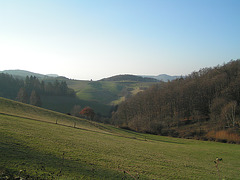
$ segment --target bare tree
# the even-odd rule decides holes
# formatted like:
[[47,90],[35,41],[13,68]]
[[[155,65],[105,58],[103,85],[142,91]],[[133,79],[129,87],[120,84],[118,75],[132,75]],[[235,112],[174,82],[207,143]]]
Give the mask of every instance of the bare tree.
[[234,128],[236,121],[236,112],[237,102],[235,101],[230,101],[229,103],[225,105],[222,109],[222,115],[226,121],[228,126],[230,127],[233,126]]

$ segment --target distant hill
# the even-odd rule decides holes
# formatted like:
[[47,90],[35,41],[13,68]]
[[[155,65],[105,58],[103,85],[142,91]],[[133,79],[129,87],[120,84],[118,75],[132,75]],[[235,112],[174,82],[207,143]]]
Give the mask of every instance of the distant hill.
[[[75,80],[71,79],[61,76],[53,77],[57,75],[45,75],[28,71],[20,70],[6,70],[0,72],[0,97],[9,98],[15,100],[21,87],[24,87],[24,82],[26,85],[26,76],[35,76],[40,82],[44,81],[45,86],[40,92],[38,88],[38,90],[41,94],[42,107],[64,113],[68,113],[72,110],[75,105],[79,105],[82,109],[86,106],[91,106],[98,115],[109,116],[113,105],[115,105],[123,101],[127,98],[137,93],[146,89],[153,84],[155,84],[157,80],[153,79],[154,82],[129,81],[87,81]],[[52,94],[47,95],[43,93],[43,89],[49,89],[47,90],[52,92],[55,90],[50,88],[46,88],[49,84],[56,85],[56,79],[60,84],[62,81],[67,83],[68,87],[73,89],[77,97],[63,96],[55,96]],[[28,92],[29,97],[30,96],[32,89]],[[138,77],[142,79],[146,80],[147,78]]]
[[45,75],[41,74],[28,71],[24,70],[3,70],[5,71],[0,71],[0,73],[3,73],[12,75],[19,78],[25,78],[27,76],[34,76],[40,79],[51,77],[58,77],[58,75],[54,74]]
[[54,74],[48,74],[45,76],[54,77],[58,77],[60,75]]
[[181,77],[182,76],[172,76],[165,74],[161,74],[156,76],[151,76],[143,75],[142,77],[149,78],[158,79],[156,80],[167,82],[167,81],[171,81]]
[[[118,75],[106,78],[101,79],[100,81],[127,81],[146,82],[154,82],[163,81],[165,82],[173,80],[182,77],[180,76],[172,76],[165,74],[161,74],[156,76],[140,75],[134,75],[126,74],[124,75]],[[35,73],[30,71],[22,70],[16,69],[18,70],[8,70],[0,71],[0,73],[4,73],[12,75],[19,78],[24,78],[27,76],[34,76],[40,79],[47,78],[56,78],[59,80],[67,80],[68,78],[54,74],[49,74],[43,75],[45,74]]]
[[146,77],[139,76],[126,74],[127,75],[118,75],[107,78],[102,79],[99,81],[129,81],[144,82],[158,82],[158,80],[154,78]]

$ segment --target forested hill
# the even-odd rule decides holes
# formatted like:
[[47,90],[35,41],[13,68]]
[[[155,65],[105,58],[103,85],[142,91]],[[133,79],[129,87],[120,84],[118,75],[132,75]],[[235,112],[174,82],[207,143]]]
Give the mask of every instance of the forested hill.
[[138,76],[134,75],[130,75],[126,74],[128,75],[118,75],[107,78],[102,79],[99,81],[129,81],[144,82],[158,82],[158,80],[153,78],[145,77]]
[[[28,103],[32,104],[31,99],[32,95],[33,95],[38,98],[38,101],[40,101],[40,96],[60,96],[75,97],[75,93],[73,89],[70,89],[65,81],[61,81],[55,80],[54,83],[50,82],[46,82],[42,80],[40,80],[36,77],[31,76],[27,76],[24,80],[22,79],[15,78],[11,75],[2,73],[0,73],[0,97],[3,97],[15,100],[16,99],[21,102]],[[34,105],[41,106],[36,104],[38,104],[33,103],[33,105]]]
[[113,123],[119,126],[142,132],[148,132],[157,134],[174,136],[191,138],[194,137],[208,139],[212,139],[216,138],[216,133],[224,129],[226,134],[233,133],[239,133],[240,119],[240,60],[235,60],[223,65],[212,68],[204,68],[197,72],[194,72],[184,78],[180,78],[173,81],[154,86],[143,92],[139,93],[121,104],[113,116]]
[[0,71],[0,73],[8,74],[18,78],[25,79],[28,75],[29,77],[31,76],[35,77],[39,79],[54,77],[58,77],[58,75],[54,74],[45,75],[41,74],[28,71],[22,70],[3,70],[5,71]]

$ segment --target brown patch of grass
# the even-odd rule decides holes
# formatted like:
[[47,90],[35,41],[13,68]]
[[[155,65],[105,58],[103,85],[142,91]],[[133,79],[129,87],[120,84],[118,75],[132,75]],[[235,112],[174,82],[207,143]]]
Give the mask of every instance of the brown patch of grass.
[[222,131],[211,131],[207,133],[206,137],[210,140],[215,140],[219,142],[223,142],[234,143],[240,144],[240,137],[237,133],[229,132],[225,130],[220,130]]

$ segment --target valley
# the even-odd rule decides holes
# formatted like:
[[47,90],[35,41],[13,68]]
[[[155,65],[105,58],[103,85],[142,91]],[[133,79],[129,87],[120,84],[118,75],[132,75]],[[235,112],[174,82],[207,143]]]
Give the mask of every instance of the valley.
[[221,177],[227,179],[237,179],[239,175],[240,162],[236,160],[240,152],[239,145],[181,139],[139,133],[117,128],[113,126],[101,124],[55,112],[13,101],[2,98],[0,98],[0,126],[1,142],[0,155],[1,159],[0,166],[1,177],[9,176],[27,178],[25,177],[48,179],[133,179],[139,177],[139,179],[218,179],[217,170],[213,161],[218,157],[224,158],[219,167]]
[[240,27],[239,14],[240,0],[221,1],[217,0],[206,1],[172,0],[119,0],[26,1],[12,0],[10,1],[0,1],[0,50],[0,180],[206,180],[240,180],[240,50]]

